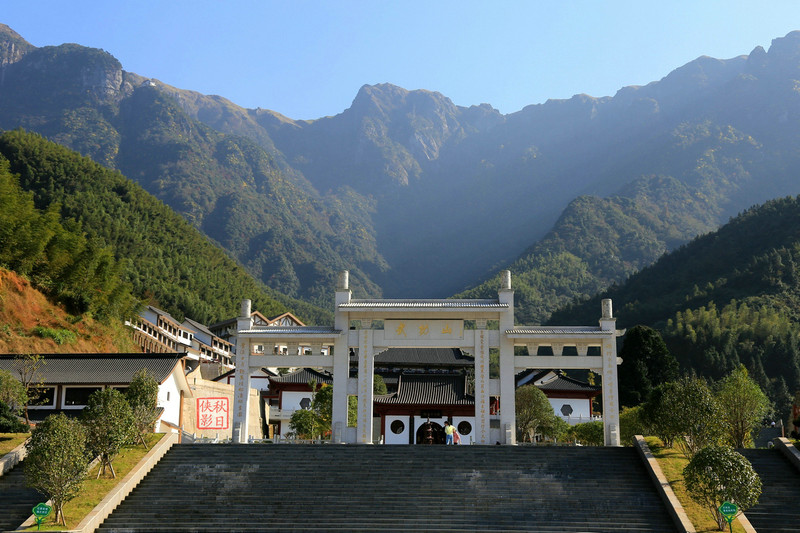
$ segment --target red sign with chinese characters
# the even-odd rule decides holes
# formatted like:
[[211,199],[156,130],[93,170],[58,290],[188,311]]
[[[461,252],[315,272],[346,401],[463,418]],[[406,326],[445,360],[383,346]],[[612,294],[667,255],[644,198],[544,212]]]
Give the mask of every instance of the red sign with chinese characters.
[[197,430],[224,430],[229,428],[229,401],[227,397],[221,397],[217,398],[197,398]]

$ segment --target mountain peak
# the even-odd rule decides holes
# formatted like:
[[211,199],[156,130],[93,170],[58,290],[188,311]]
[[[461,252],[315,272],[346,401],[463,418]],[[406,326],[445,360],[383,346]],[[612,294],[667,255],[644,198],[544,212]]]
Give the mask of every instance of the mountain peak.
[[35,48],[7,25],[0,23],[0,67],[16,62],[24,55]]

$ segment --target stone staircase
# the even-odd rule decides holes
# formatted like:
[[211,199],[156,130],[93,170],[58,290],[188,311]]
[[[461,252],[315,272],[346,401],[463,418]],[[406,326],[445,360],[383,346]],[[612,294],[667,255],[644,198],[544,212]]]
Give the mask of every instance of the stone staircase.
[[0,531],[14,530],[30,516],[33,508],[36,504],[47,500],[43,496],[33,489],[26,487],[23,464],[20,463],[0,477]]
[[776,447],[772,449],[743,449],[737,450],[749,460],[760,477],[762,482],[762,492],[759,502],[756,506],[745,511],[746,516],[758,533],[785,532],[797,532],[800,528],[798,521],[797,507],[800,502],[800,473]]
[[534,531],[545,532],[590,531],[676,531],[634,448],[463,446],[251,445],[205,445],[175,445],[97,531]]

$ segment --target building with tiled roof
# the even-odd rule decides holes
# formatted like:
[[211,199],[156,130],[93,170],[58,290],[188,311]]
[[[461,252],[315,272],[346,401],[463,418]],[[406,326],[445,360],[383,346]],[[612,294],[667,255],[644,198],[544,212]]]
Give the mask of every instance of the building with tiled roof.
[[[77,414],[84,408],[89,396],[95,391],[107,388],[115,388],[124,392],[137,372],[144,368],[159,384],[158,405],[163,408],[159,423],[178,429],[181,424],[184,397],[192,394],[185,376],[184,355],[179,353],[114,354],[40,354],[43,362],[39,367],[36,378],[42,382],[42,392],[36,405],[28,406],[29,415],[33,421],[42,420],[48,415],[58,412]],[[16,355],[0,354],[0,369],[5,370],[16,376],[18,372],[19,359]]]
[[517,388],[531,383],[544,392],[553,407],[555,413],[571,425],[602,419],[595,414],[592,405],[592,400],[601,394],[603,388],[570,377],[558,370],[544,370],[540,371],[528,370],[517,375]]
[[268,376],[269,386],[267,391],[262,391],[262,399],[269,414],[268,421],[270,428],[269,433],[273,436],[278,435],[285,436],[290,433],[289,422],[294,412],[299,409],[307,409],[311,407],[312,394],[310,383],[315,382],[317,390],[323,386],[333,384],[333,377],[329,372],[316,370],[308,368],[301,368],[285,374]]

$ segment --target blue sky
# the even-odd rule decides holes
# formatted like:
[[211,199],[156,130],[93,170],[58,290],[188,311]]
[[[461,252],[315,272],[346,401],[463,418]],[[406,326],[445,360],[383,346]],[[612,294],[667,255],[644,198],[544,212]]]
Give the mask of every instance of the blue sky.
[[573,0],[486,1],[238,0],[138,0],[0,0],[0,19],[36,47],[71,42],[104,49],[119,59],[124,69],[185,89],[223,96],[242,106],[272,109],[295,119],[312,119],[339,113],[348,108],[361,85],[388,82],[405,88],[438,91],[463,107],[487,102],[505,114],[551,98],[567,98],[579,93],[605,97],[628,85],[641,85],[660,79],[674,69],[702,55],[725,59],[748,53],[759,44],[767,50],[772,40],[800,28],[800,4],[797,0],[727,1],[707,0],[631,1]]

